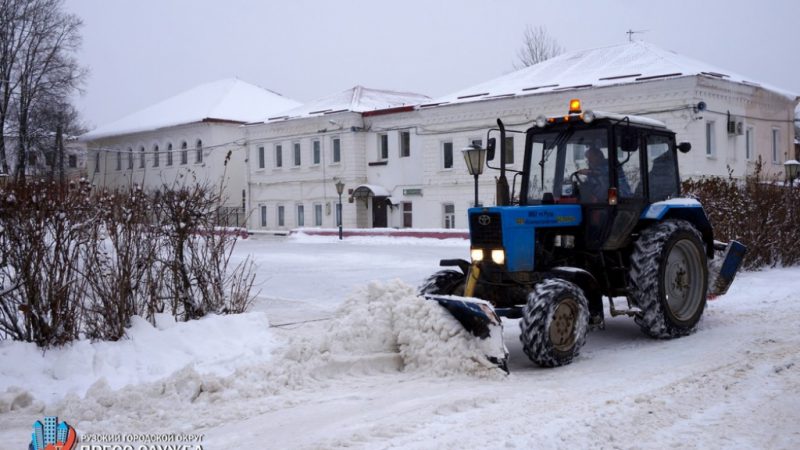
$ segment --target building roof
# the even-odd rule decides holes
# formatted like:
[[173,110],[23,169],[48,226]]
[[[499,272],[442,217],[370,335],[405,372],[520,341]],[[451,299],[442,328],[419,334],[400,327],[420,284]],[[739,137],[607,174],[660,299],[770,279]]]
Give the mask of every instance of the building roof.
[[686,76],[706,76],[761,87],[792,99],[796,99],[796,94],[757,82],[752,79],[658,47],[646,42],[634,41],[613,46],[566,53],[539,63],[488,81],[436,99],[422,107],[537,94],[584,88],[626,84]]
[[81,136],[81,140],[93,140],[113,136],[154,130],[174,126],[205,121],[229,121],[243,123],[263,120],[266,116],[300,105],[300,103],[264,88],[250,84],[235,78],[231,78],[202,84],[139,111],[135,112],[116,121],[102,126]]
[[359,86],[355,87],[306,103],[301,106],[267,117],[266,122],[323,115],[341,112],[353,112],[364,113],[406,106],[414,106],[431,101],[430,97],[421,94],[372,89]]

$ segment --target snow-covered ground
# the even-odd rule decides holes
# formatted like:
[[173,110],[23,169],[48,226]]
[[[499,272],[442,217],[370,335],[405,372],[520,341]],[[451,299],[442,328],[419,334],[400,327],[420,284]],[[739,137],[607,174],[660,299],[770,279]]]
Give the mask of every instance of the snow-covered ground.
[[665,342],[646,338],[629,318],[607,319],[606,330],[591,332],[580,357],[571,366],[543,370],[529,363],[520,348],[516,321],[505,321],[506,343],[511,353],[509,377],[477,362],[460,329],[414,295],[414,287],[437,268],[439,258],[467,258],[467,241],[356,237],[342,242],[327,237],[259,238],[240,241],[235,257],[253,256],[258,264],[258,299],[251,313],[177,324],[165,319],[156,328],[138,320],[129,332],[131,339],[115,343],[80,343],[44,354],[25,344],[0,341],[0,449],[27,448],[32,423],[46,414],[68,421],[81,435],[99,433],[203,433],[203,448],[472,448],[800,448],[800,267],[740,274],[728,295],[710,302],[696,334]]

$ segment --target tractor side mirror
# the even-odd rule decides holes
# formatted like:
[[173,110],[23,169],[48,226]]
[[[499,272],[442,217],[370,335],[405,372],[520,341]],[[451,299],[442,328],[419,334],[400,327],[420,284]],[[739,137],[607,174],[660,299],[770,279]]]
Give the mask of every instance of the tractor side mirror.
[[487,144],[487,154],[486,159],[487,157],[487,161],[491,161],[494,159],[496,146],[496,139],[494,138],[489,138]]
[[621,136],[620,149],[624,152],[628,152],[628,153],[637,151],[639,146],[639,138],[638,133],[632,132],[626,130]]
[[680,142],[677,147],[680,152],[684,153],[688,153],[691,149],[692,148],[691,143],[687,142]]

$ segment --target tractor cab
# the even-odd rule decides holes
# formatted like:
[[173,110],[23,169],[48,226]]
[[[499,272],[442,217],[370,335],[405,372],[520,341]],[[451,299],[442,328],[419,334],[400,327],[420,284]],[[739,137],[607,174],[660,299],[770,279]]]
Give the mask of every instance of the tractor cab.
[[623,246],[638,223],[642,212],[651,203],[678,196],[680,189],[676,150],[689,151],[689,144],[676,145],[674,133],[668,130],[662,122],[646,118],[588,111],[582,112],[579,100],[571,100],[569,115],[549,118],[541,117],[526,132],[525,153],[519,195],[516,199],[519,205],[556,205],[571,204],[580,205],[584,221],[581,235],[584,240],[582,247],[588,250],[614,250]]

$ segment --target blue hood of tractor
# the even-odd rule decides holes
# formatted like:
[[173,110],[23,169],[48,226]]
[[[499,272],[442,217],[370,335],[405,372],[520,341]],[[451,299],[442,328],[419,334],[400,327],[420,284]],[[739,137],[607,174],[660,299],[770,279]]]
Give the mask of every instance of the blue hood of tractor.
[[582,220],[581,205],[536,205],[528,206],[483,207],[468,209],[471,242],[473,246],[484,248],[504,249],[506,254],[506,267],[509,272],[526,271],[534,270],[535,238],[535,228],[569,227],[581,225]]

